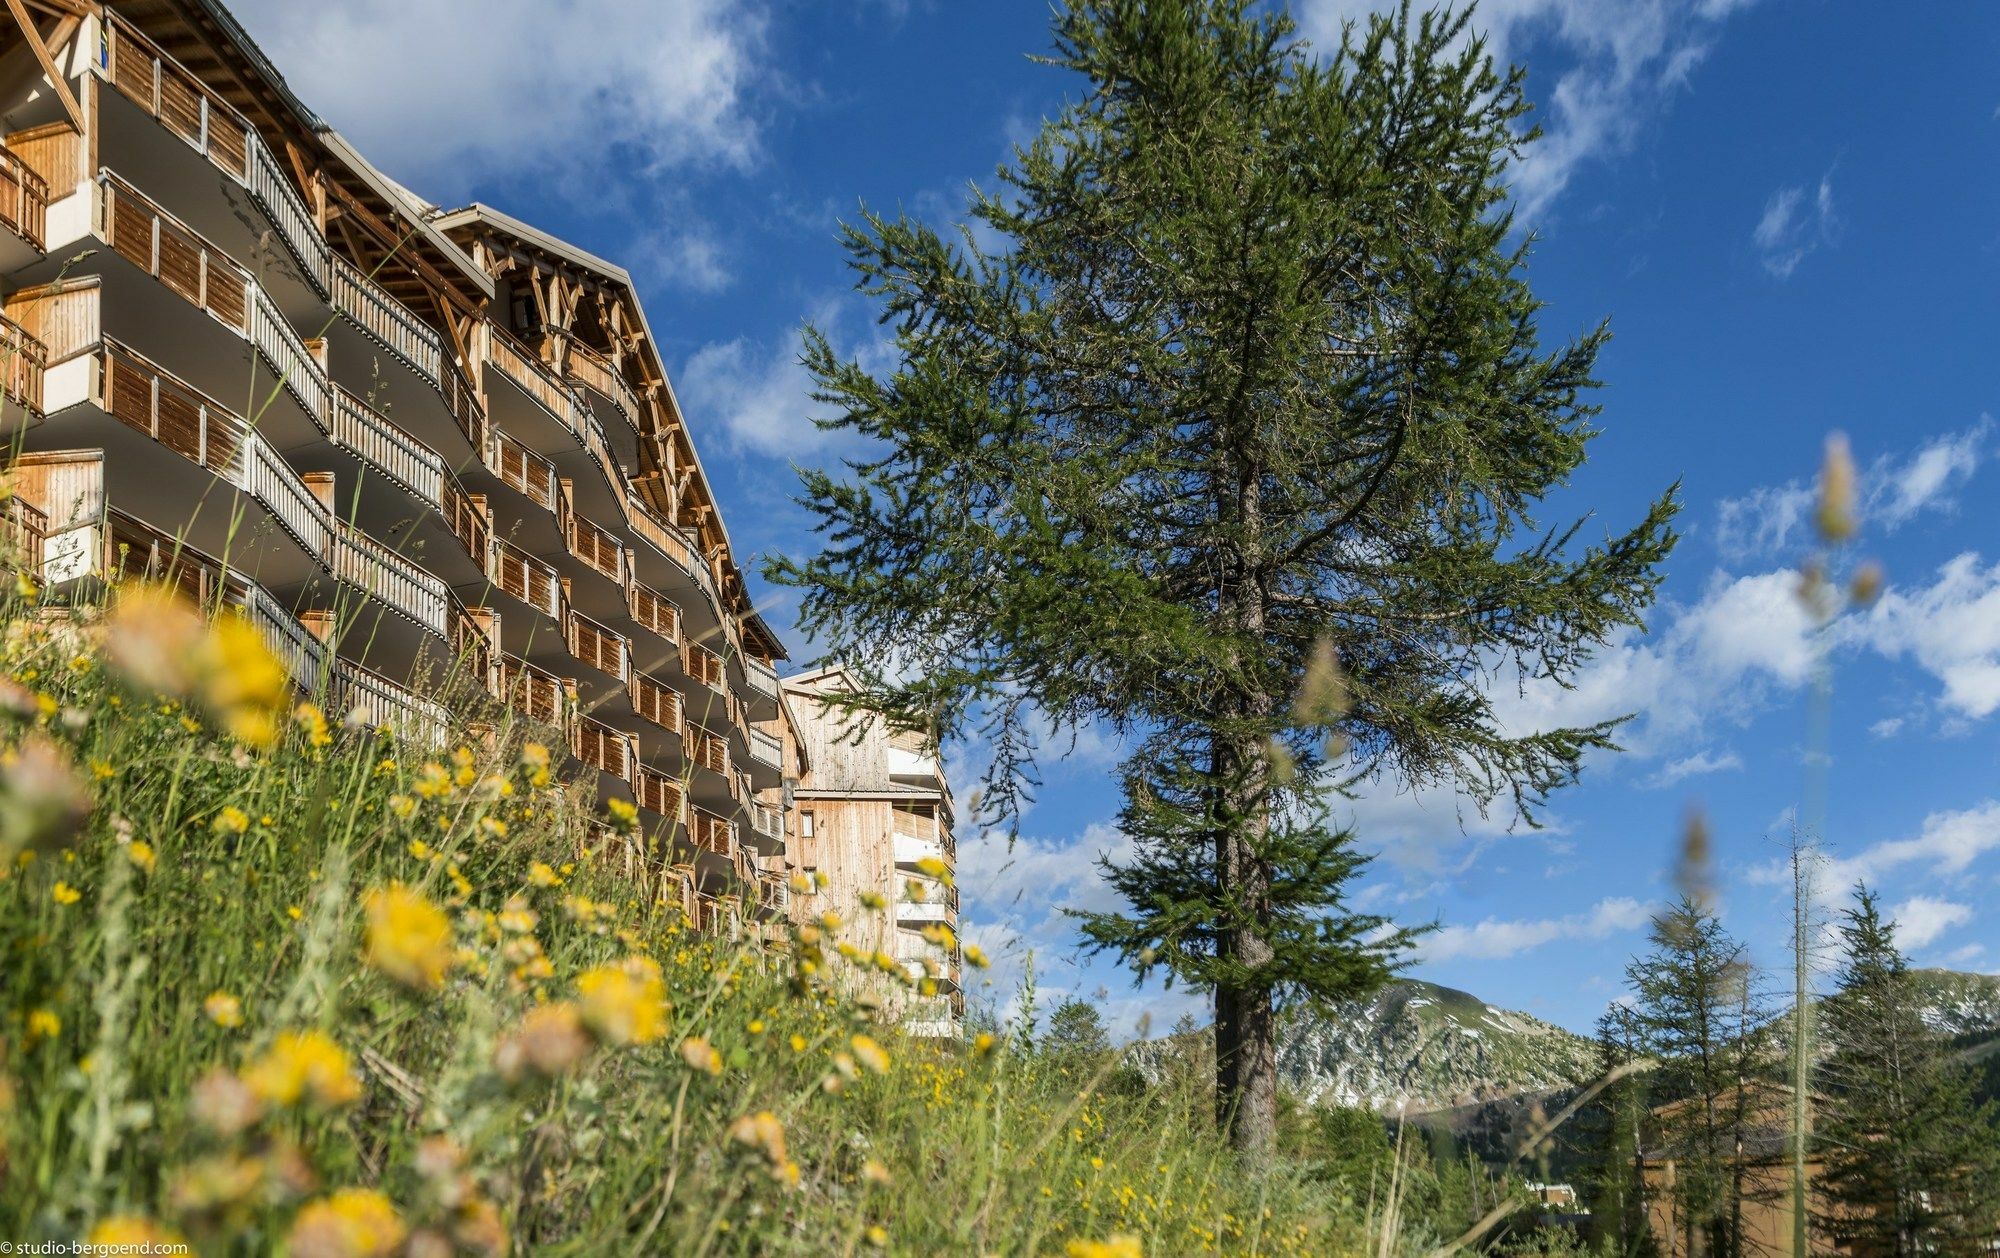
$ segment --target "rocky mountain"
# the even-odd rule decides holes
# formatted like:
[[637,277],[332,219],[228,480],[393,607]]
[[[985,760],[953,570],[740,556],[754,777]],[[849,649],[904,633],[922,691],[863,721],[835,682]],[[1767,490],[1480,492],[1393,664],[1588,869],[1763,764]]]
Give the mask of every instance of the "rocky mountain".
[[1911,972],[1923,991],[1928,1020],[1935,1028],[1953,1037],[1978,1037],[2000,1033],[2000,976],[1936,969],[1919,969]]
[[[1594,1041],[1524,1013],[1501,1009],[1462,991],[1404,978],[1387,985],[1371,999],[1297,1014],[1281,1032],[1278,1062],[1284,1086],[1312,1103],[1372,1108],[1382,1112],[1435,1113],[1454,1122],[1485,1122],[1491,1114],[1542,1103],[1596,1076]],[[1932,1024],[1973,1053],[2000,1042],[2000,977],[1942,970],[1916,970]],[[1144,1073],[1153,1075],[1164,1056],[1182,1050],[1173,1037],[1136,1046],[1131,1060]],[[1781,1019],[1771,1029],[1781,1038],[1787,1024]]]
[[1289,1089],[1311,1102],[1365,1107],[1385,1111],[1426,1111],[1564,1087],[1586,1080],[1594,1073],[1594,1042],[1524,1013],[1501,1009],[1461,991],[1407,978],[1389,984],[1373,998],[1302,1016],[1289,1026],[1279,1049],[1279,1069]]
[[[1468,993],[1417,980],[1405,979],[1392,982],[1370,999],[1297,1014],[1282,1029],[1277,1063],[1285,1088],[1311,1103],[1418,1113],[1568,1087],[1592,1076],[1595,1050],[1592,1041],[1529,1015],[1489,1005]],[[1136,1046],[1132,1060],[1143,1073],[1152,1074],[1161,1058],[1178,1050],[1172,1038]]]

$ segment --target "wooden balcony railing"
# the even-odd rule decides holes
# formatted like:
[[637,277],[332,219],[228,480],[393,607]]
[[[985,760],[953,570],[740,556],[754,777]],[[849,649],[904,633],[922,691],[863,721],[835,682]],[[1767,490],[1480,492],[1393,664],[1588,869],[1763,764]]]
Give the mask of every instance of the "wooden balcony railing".
[[621,779],[630,780],[636,760],[630,735],[589,718],[578,718],[572,730],[572,752],[578,760]]
[[766,698],[774,700],[778,697],[779,687],[776,671],[769,665],[748,656],[741,656],[742,662],[750,689]]
[[559,620],[565,617],[566,603],[558,576],[552,568],[522,549],[496,537],[489,540],[488,559],[488,576],[495,587]]
[[370,463],[409,492],[436,507],[443,508],[449,472],[442,457],[347,389],[333,386],[332,433],[334,440]]
[[632,703],[640,716],[655,725],[670,732],[680,732],[683,727],[682,700],[677,692],[645,673],[634,671],[631,678],[630,689]]
[[10,492],[0,503],[0,538],[4,538],[8,560],[31,572],[39,572],[42,563],[43,545],[48,529],[47,514],[38,506]]
[[441,705],[416,695],[379,674],[346,660],[339,660],[334,669],[335,688],[340,698],[339,706],[346,709],[360,709],[371,727],[388,727],[432,745],[443,745],[450,723],[450,716]]
[[567,428],[575,428],[573,409],[576,401],[540,360],[508,332],[489,321],[487,325],[488,361],[504,374]]
[[112,249],[183,297],[240,333],[248,334],[248,277],[235,263],[196,233],[164,213],[156,205],[116,176],[104,171],[100,176],[99,231]]
[[782,744],[778,738],[762,730],[753,727],[747,730],[749,750],[752,758],[774,768],[783,768]]
[[737,849],[734,823],[709,811],[695,806],[690,811],[688,819],[689,839],[696,848],[726,857],[733,857]]
[[720,691],[726,691],[726,670],[722,656],[696,643],[685,643],[682,649],[683,669],[688,676],[699,683]]
[[330,256],[330,294],[333,306],[370,336],[436,386],[442,382],[446,357],[439,334],[421,321],[364,272],[336,254]]
[[575,658],[595,669],[624,681],[629,677],[630,656],[626,640],[618,634],[582,615],[572,611],[567,618],[565,628],[569,652]]
[[0,223],[15,232],[39,251],[45,247],[49,187],[42,175],[30,168],[20,155],[7,148],[0,148]]
[[0,316],[0,396],[38,417],[43,411],[43,380],[48,353],[42,342],[13,320]]
[[624,584],[627,570],[625,548],[620,540],[596,524],[573,512],[568,512],[566,532],[570,551],[594,571],[619,584]]
[[448,608],[451,602],[449,587],[440,579],[357,528],[343,525],[335,532],[328,559],[335,576],[400,611],[440,637],[449,640]]
[[684,747],[687,758],[691,763],[728,777],[730,773],[730,756],[728,740],[698,725],[690,723],[686,727],[684,734]]
[[683,820],[684,797],[679,783],[666,775],[643,765],[638,768],[633,784],[638,805],[677,823]]
[[781,810],[751,801],[744,804],[744,812],[753,831],[767,838],[780,841],[785,837]]
[[643,627],[670,643],[678,643],[680,639],[680,610],[673,602],[635,580],[628,588],[629,608],[633,619]]
[[604,397],[623,414],[635,431],[639,428],[643,411],[637,394],[605,356],[572,335],[558,333],[545,340],[545,352],[568,378]]
[[511,655],[502,653],[497,659],[501,700],[530,718],[566,729],[573,718],[576,706],[574,683]]
[[476,496],[465,493],[455,479],[447,479],[443,484],[444,495],[441,510],[448,527],[470,556],[482,563],[489,552],[491,541],[491,523],[484,496]]
[[245,182],[249,174],[249,151],[254,133],[238,113],[194,75],[174,61],[122,19],[106,13],[104,53],[108,78],[121,92],[223,170]]
[[559,480],[554,465],[497,427],[489,431],[486,449],[486,463],[490,470],[504,483],[545,509],[552,511],[557,509]]

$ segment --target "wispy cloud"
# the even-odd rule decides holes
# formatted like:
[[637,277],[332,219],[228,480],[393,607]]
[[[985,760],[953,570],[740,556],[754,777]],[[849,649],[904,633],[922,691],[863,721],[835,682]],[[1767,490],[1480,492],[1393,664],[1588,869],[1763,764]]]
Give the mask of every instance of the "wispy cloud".
[[[1854,855],[1829,859],[1818,882],[1828,892],[1841,892],[1863,881],[1876,885],[1889,872],[1911,866],[1935,875],[1959,875],[1985,854],[2000,848],[2000,800],[1987,800],[1968,809],[1934,812],[1926,817],[1915,835],[1871,844]],[[1790,879],[1789,870],[1779,861],[1749,871],[1749,880],[1756,885],[1778,885]]]
[[1457,959],[1507,959],[1558,940],[1596,940],[1641,928],[1651,919],[1654,909],[1629,896],[1603,899],[1585,913],[1551,918],[1506,920],[1489,917],[1473,925],[1449,925],[1425,937],[1419,946],[1419,958],[1428,964]]
[[[707,424],[718,424],[736,451],[808,462],[819,460],[853,438],[819,428],[814,421],[828,410],[812,400],[813,381],[800,359],[801,345],[798,329],[786,329],[765,338],[741,337],[702,345],[675,375],[676,386],[690,412]],[[808,319],[832,340],[837,351],[859,358],[865,368],[881,376],[894,368],[894,351],[852,296],[844,295],[818,301]]]
[[[1512,173],[1514,197],[1525,220],[1538,221],[1583,168],[1628,153],[1651,124],[1664,114],[1721,35],[1725,20],[1752,0],[1489,0],[1479,6],[1474,19],[1499,61],[1521,56],[1527,45],[1554,51],[1565,66],[1550,83],[1538,78],[1529,85],[1539,98],[1543,139],[1528,149]],[[1395,7],[1386,0],[1304,0],[1295,8],[1303,30],[1322,49],[1338,45],[1342,21]]]
[[1780,279],[1789,278],[1808,255],[1834,242],[1840,225],[1834,209],[1831,174],[1823,176],[1810,194],[1805,186],[1784,187],[1772,193],[1751,237],[1766,271]]
[[1891,916],[1896,925],[1896,941],[1905,952],[1926,947],[1951,929],[1970,921],[1973,915],[1970,905],[1919,894],[1892,907]]
[[1668,787],[1691,777],[1741,769],[1744,763],[1734,751],[1726,751],[1719,754],[1703,751],[1692,755],[1671,760],[1647,779],[1646,785],[1655,788]]
[[[1984,415],[1963,430],[1935,435],[1907,454],[1889,452],[1876,456],[1862,477],[1862,517],[1868,525],[1893,532],[1926,513],[1949,514],[1957,509],[1957,494],[1969,483],[1991,452],[1994,420]],[[1726,559],[1736,562],[1783,553],[1806,543],[1805,526],[1816,495],[1811,483],[1796,478],[1780,485],[1762,486],[1718,504],[1716,544]]]

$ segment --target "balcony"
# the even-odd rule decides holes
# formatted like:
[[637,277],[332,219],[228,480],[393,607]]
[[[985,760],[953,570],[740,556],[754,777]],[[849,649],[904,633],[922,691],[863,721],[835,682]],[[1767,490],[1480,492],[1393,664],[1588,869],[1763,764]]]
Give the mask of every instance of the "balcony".
[[576,720],[572,732],[571,751],[577,759],[609,775],[629,782],[633,776],[636,760],[632,736],[588,717],[581,717]]
[[743,812],[750,830],[768,843],[782,847],[785,836],[782,812],[778,809],[752,801],[744,803]]
[[895,832],[893,836],[893,858],[897,865],[912,865],[925,860],[946,860],[944,846],[934,840]]
[[632,706],[640,717],[668,732],[679,733],[683,727],[682,701],[679,694],[651,675],[634,670],[630,684]]
[[335,442],[373,466],[414,497],[441,511],[445,505],[446,484],[452,478],[442,457],[427,445],[416,439],[348,390],[334,385],[331,436]]
[[335,578],[361,590],[398,611],[438,637],[449,641],[448,609],[452,598],[444,582],[358,529],[341,524],[334,533],[328,556]]
[[747,730],[749,751],[752,760],[775,769],[782,769],[783,765],[782,744],[778,738],[758,728],[752,727]]
[[[20,408],[28,416],[39,417],[43,412],[43,381],[48,353],[42,342],[13,320],[0,316],[0,397]],[[0,413],[0,427],[7,427],[8,417]]]
[[688,820],[690,841],[697,850],[732,859],[737,850],[735,826],[732,822],[708,810],[696,807],[691,810]]
[[728,743],[726,739],[696,724],[688,724],[684,736],[684,749],[686,757],[690,764],[716,773],[727,779],[730,775],[730,755]]
[[559,479],[554,465],[502,430],[493,427],[488,433],[484,461],[488,469],[503,483],[545,510],[555,512],[558,508]]
[[248,184],[251,172],[250,150],[256,135],[239,114],[204,84],[120,18],[107,13],[104,25],[104,62],[97,68],[118,90],[233,179]]
[[554,333],[545,340],[544,351],[551,366],[573,382],[601,396],[621,413],[635,434],[641,430],[641,419],[645,412],[636,393],[603,354],[567,333]]
[[649,767],[641,765],[633,784],[639,806],[657,814],[671,823],[680,824],[684,819],[684,797],[680,784],[675,780]]
[[680,641],[680,610],[676,604],[635,580],[627,590],[630,615],[637,624],[669,643],[676,644]]
[[490,539],[487,575],[494,587],[560,622],[566,620],[567,606],[559,578],[553,569],[529,553],[496,537]]
[[775,704],[779,694],[779,684],[776,670],[769,665],[744,655],[742,661],[749,690]]
[[29,244],[37,254],[44,249],[49,191],[48,182],[11,148],[0,147],[0,224]]
[[621,540],[577,513],[566,512],[565,532],[569,550],[592,571],[612,582],[623,586],[627,573],[626,552]]
[[685,643],[682,649],[682,667],[687,676],[700,685],[708,687],[720,693],[726,693],[726,669],[722,656],[696,643]]
[[905,893],[895,902],[895,916],[898,924],[946,923],[956,920],[958,904],[958,890],[931,879],[899,876],[898,883]]
[[329,267],[330,295],[333,307],[376,343],[400,359],[441,394],[446,355],[439,334],[417,318],[362,271],[337,254],[331,254]]
[[566,641],[570,655],[600,672],[616,678],[622,685],[630,677],[630,656],[625,638],[573,610],[565,622]]
[[510,707],[530,718],[566,730],[575,718],[577,711],[575,683],[512,655],[501,653],[496,664],[499,681],[499,698]]

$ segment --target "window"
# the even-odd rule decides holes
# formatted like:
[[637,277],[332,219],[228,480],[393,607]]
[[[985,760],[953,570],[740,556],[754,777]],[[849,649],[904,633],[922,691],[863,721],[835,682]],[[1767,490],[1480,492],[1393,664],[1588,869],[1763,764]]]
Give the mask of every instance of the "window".
[[804,838],[814,838],[814,813],[810,810],[802,810],[800,814],[800,835]]

